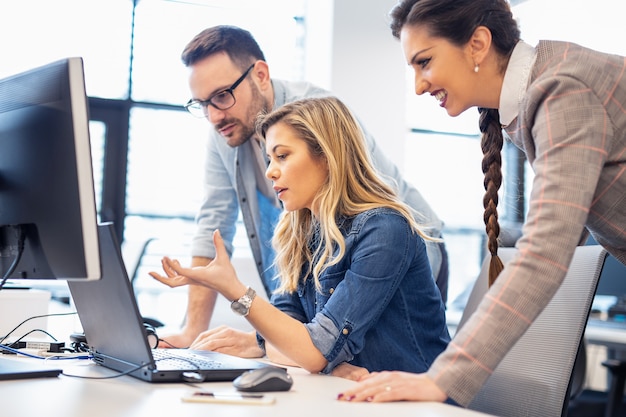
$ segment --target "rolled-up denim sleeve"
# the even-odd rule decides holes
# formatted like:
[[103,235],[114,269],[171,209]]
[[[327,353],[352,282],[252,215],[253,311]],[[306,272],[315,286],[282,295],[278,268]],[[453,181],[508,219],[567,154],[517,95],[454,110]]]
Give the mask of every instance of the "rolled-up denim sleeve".
[[342,332],[335,324],[332,320],[321,313],[318,313],[312,322],[305,325],[315,346],[323,353],[328,362],[327,366],[322,371],[322,373],[329,373],[338,365],[342,363],[351,361],[354,357],[346,342],[349,333],[346,331]]

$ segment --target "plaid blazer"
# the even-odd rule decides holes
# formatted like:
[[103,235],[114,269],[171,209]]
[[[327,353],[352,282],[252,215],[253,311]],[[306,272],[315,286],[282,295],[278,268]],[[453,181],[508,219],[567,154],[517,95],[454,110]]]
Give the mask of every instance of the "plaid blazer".
[[463,406],[468,404],[502,358],[551,299],[563,280],[575,249],[586,229],[615,257],[626,264],[626,61],[624,57],[602,53],[564,42],[542,41],[538,44],[526,94],[521,102],[518,116],[506,129],[512,141],[525,152],[535,174],[523,235],[518,243],[519,255],[510,262],[483,300],[477,311],[430,368],[428,375],[454,400]]

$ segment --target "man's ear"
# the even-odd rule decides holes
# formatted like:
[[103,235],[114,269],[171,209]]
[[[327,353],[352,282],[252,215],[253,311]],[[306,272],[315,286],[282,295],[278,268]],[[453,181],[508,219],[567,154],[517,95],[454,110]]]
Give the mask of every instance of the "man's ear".
[[470,39],[468,45],[470,53],[475,65],[480,65],[484,60],[491,48],[492,40],[492,36],[491,32],[487,27],[483,26],[478,26],[475,30]]
[[251,72],[254,79],[257,84],[262,91],[266,90],[271,85],[271,81],[268,63],[262,60],[257,60],[254,67]]

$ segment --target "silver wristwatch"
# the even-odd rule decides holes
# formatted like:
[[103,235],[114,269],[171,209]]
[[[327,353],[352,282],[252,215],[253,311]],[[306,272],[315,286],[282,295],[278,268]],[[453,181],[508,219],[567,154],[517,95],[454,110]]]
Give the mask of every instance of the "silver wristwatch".
[[240,315],[245,317],[249,314],[249,310],[253,300],[256,296],[255,290],[248,286],[246,292],[242,297],[237,300],[232,301],[231,305],[231,309],[236,313]]

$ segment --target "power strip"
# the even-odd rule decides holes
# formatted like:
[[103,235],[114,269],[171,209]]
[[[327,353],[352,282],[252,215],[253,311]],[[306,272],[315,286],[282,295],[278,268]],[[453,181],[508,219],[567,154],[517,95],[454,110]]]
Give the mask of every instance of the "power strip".
[[25,341],[20,341],[12,343],[8,346],[14,349],[31,349],[45,351],[53,353],[60,353],[65,346],[65,342],[47,342]]

